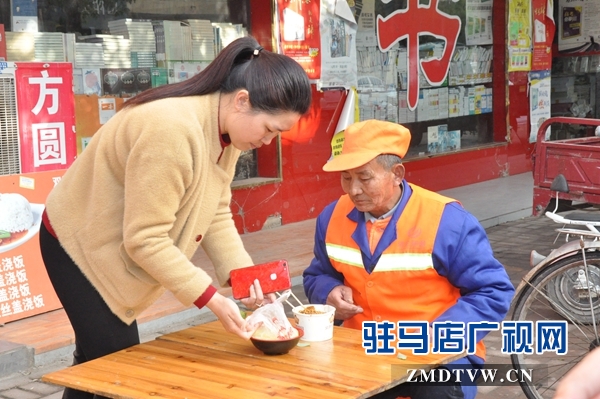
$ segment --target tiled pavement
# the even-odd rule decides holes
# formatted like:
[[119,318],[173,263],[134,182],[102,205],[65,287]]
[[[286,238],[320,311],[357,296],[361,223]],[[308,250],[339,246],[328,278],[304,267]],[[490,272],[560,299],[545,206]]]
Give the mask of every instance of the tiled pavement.
[[[505,223],[491,227],[486,230],[496,256],[505,266],[513,283],[517,286],[521,278],[528,271],[529,254],[532,249],[536,249],[540,253],[547,254],[553,246],[556,225],[546,218],[529,217],[519,220]],[[40,382],[40,378],[45,373],[66,367],[71,359],[65,358],[53,364],[38,368],[32,368],[25,372],[14,374],[0,380],[0,399],[33,399],[48,398],[53,399],[61,397],[62,388]],[[480,387],[477,399],[508,399],[525,397],[519,387],[501,387]],[[487,363],[498,364],[510,363],[510,359],[500,353],[501,343],[500,334],[491,333],[486,340],[488,351]],[[302,289],[298,284],[294,290],[297,295],[303,297]],[[173,325],[170,330],[178,330],[188,325]]]

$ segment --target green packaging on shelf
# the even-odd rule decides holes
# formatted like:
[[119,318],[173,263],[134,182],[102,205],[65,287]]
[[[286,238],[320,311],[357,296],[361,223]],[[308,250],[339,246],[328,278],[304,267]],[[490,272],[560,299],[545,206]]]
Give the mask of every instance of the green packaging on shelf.
[[151,69],[151,79],[152,87],[156,87],[168,84],[168,69],[166,68],[162,68],[154,67],[152,68]]

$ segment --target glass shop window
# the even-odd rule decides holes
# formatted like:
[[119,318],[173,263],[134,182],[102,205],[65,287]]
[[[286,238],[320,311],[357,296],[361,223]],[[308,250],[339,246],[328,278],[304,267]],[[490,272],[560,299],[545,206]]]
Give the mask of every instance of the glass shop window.
[[[205,68],[224,47],[236,38],[248,35],[249,17],[249,0],[199,0],[191,1],[169,0],[77,0],[73,1],[43,0],[20,0],[13,0],[12,3],[25,2],[17,9],[29,15],[18,19],[32,27],[29,32],[17,26],[13,30],[10,2],[0,4],[0,23],[5,25],[7,46],[7,61],[73,62],[73,83],[77,106],[90,101],[77,98],[94,95],[99,98],[112,97],[126,99],[150,88],[186,80]],[[259,177],[258,155],[255,150],[242,153],[236,169],[235,181]],[[77,128],[81,143],[78,147],[81,152],[100,125],[93,123],[81,124]],[[116,110],[121,109],[119,99]],[[100,115],[100,119],[111,117]],[[98,119],[99,115],[88,116]]]

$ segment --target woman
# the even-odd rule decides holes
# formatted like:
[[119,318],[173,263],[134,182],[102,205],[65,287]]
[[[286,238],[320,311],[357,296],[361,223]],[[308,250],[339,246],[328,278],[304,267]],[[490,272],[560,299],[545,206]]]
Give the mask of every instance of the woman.
[[[186,81],[145,91],[132,99],[96,133],[89,144],[48,196],[40,237],[41,252],[50,278],[74,329],[76,345],[74,364],[85,362],[139,343],[136,318],[168,289],[185,305],[208,306],[229,332],[248,339],[253,331],[246,326],[235,303],[216,292],[208,275],[189,261],[200,244],[208,254],[221,284],[227,284],[230,270],[253,264],[236,230],[229,207],[231,196],[230,186],[240,152],[269,144],[279,133],[290,129],[309,108],[312,93],[307,75],[297,63],[288,57],[263,50],[253,38],[247,37],[231,42],[202,73]],[[261,305],[264,299],[259,283],[255,282],[243,304],[251,308]],[[85,397],[87,393],[66,389],[64,397]]]

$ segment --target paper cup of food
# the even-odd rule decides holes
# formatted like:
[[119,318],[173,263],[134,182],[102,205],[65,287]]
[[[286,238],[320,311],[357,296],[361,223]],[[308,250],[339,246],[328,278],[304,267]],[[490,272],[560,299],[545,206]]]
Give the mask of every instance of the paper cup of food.
[[298,306],[293,309],[294,318],[298,328],[303,330],[304,334],[301,340],[315,342],[328,340],[332,338],[333,332],[335,308],[329,305],[313,304],[302,306]]

